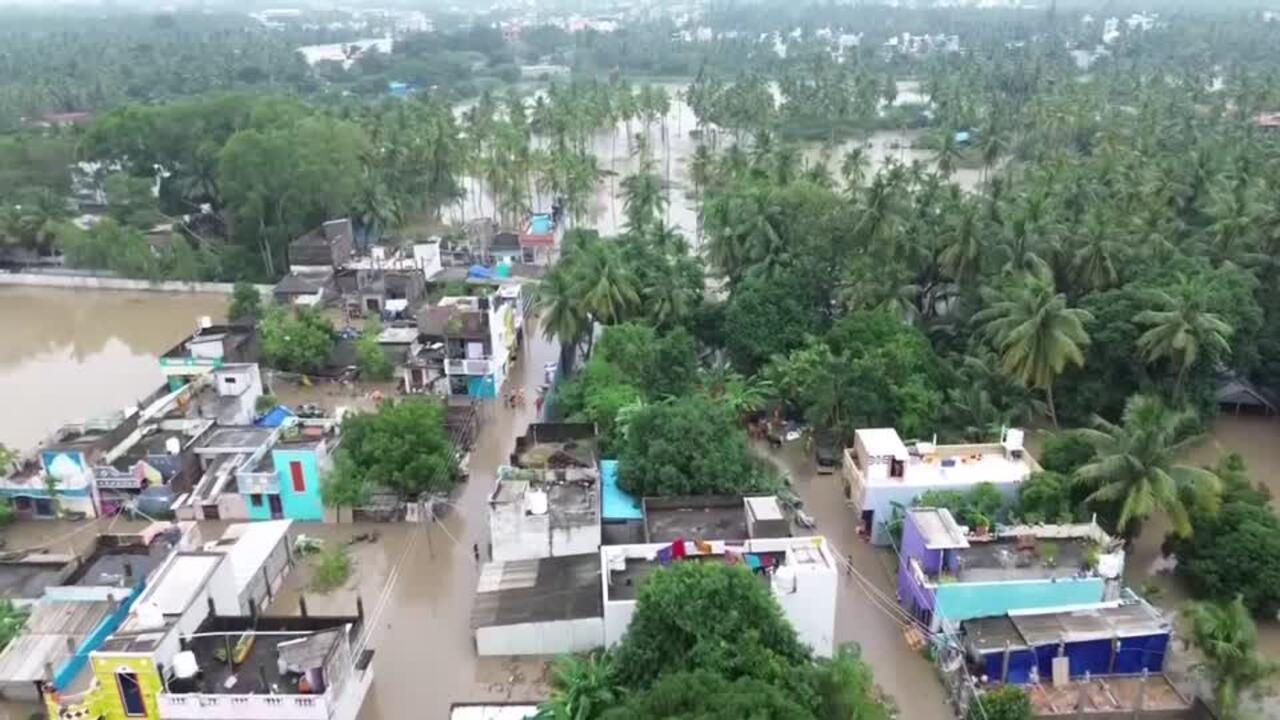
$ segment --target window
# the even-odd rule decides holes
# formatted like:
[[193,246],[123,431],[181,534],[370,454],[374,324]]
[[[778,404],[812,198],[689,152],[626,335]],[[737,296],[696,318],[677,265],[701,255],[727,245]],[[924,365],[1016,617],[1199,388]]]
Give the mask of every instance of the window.
[[146,706],[141,687],[136,673],[131,670],[122,669],[117,671],[116,676],[118,688],[126,715],[132,717],[146,717]]
[[227,385],[236,385],[238,381],[238,378],[231,376],[223,376],[223,382]]
[[293,490],[297,493],[306,493],[306,486],[301,463],[293,460],[289,465]]
[[262,494],[251,494],[250,496],[251,506],[258,508],[262,507],[263,503]]

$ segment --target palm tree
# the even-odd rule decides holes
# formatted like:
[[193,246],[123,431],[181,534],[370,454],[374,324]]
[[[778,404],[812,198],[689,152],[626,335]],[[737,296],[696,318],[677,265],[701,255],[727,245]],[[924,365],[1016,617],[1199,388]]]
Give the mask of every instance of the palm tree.
[[1075,282],[1081,287],[1096,291],[1105,289],[1117,283],[1119,279],[1114,260],[1120,254],[1120,245],[1113,237],[1112,225],[1097,209],[1091,209],[1085,219],[1085,237],[1071,259],[1071,263]]
[[986,334],[1000,354],[1002,368],[1025,387],[1044,390],[1049,413],[1055,428],[1058,424],[1053,395],[1053,383],[1069,363],[1083,367],[1084,361],[1083,349],[1090,341],[1083,324],[1092,317],[1082,309],[1068,307],[1065,295],[1057,292],[1051,275],[1045,271],[1025,275],[1022,281],[1003,295],[988,290],[983,292],[989,306],[974,316],[974,321],[984,325]]
[[694,185],[694,191],[696,207],[696,234],[699,245],[701,244],[703,229],[702,206],[704,190],[711,181],[714,172],[715,156],[706,144],[699,143],[694,152],[689,162],[689,176]]
[[725,366],[719,365],[706,370],[702,374],[700,385],[706,394],[731,409],[735,416],[744,420],[765,407],[768,402],[772,386],[765,380],[757,377],[745,377]]
[[666,197],[663,191],[661,178],[653,170],[652,161],[644,161],[637,173],[624,179],[622,185],[627,229],[633,232],[642,232],[660,219],[662,211],[666,204]]
[[938,258],[941,265],[956,283],[965,287],[980,271],[985,238],[982,231],[979,208],[974,203],[964,203],[944,232],[944,245]]
[[541,705],[535,717],[539,720],[593,720],[618,702],[618,690],[615,681],[611,656],[605,652],[585,657],[567,656],[557,661],[552,680],[552,689],[549,699]]
[[579,285],[571,276],[571,265],[562,263],[548,273],[539,285],[536,298],[536,307],[541,316],[541,323],[544,336],[547,340],[558,339],[560,343],[560,366],[566,374],[571,373],[577,353],[577,347],[590,331],[591,323],[581,296]]
[[1242,717],[1240,700],[1246,692],[1263,686],[1271,679],[1280,674],[1280,663],[1267,657],[1258,647],[1257,628],[1241,598],[1237,596],[1231,603],[1193,603],[1183,613],[1186,643],[1199,651],[1203,659],[1197,666],[1207,677],[1213,686],[1218,715],[1223,720],[1237,720]]
[[1149,363],[1166,357],[1176,369],[1175,397],[1181,397],[1186,375],[1205,351],[1212,353],[1211,357],[1227,355],[1230,351],[1229,339],[1234,329],[1218,315],[1205,310],[1204,285],[1188,281],[1184,277],[1177,297],[1164,291],[1157,290],[1150,293],[1153,304],[1164,309],[1143,311],[1134,318],[1140,324],[1150,326],[1137,341],[1138,347]]
[[594,321],[607,325],[624,321],[628,315],[639,303],[639,295],[634,278],[623,262],[616,246],[598,243],[588,247],[582,270],[583,288],[581,299]]
[[935,153],[934,160],[938,172],[945,178],[949,178],[955,172],[960,156],[960,147],[956,141],[954,132],[943,130],[940,134],[938,147]]
[[861,185],[866,177],[869,160],[863,147],[853,147],[846,153],[842,159],[840,170],[846,186],[846,190],[851,196]]
[[1169,518],[1176,533],[1182,536],[1190,535],[1191,526],[1184,498],[1191,498],[1198,507],[1214,508],[1219,486],[1218,478],[1211,471],[1176,462],[1176,458],[1201,439],[1194,431],[1198,418],[1190,411],[1173,411],[1153,396],[1137,395],[1127,402],[1119,426],[1097,416],[1093,420],[1094,427],[1073,431],[1095,447],[1097,456],[1076,472],[1076,480],[1094,489],[1085,501],[1091,503],[1119,503],[1119,514],[1115,521],[1117,532],[1124,533],[1134,529],[1133,523],[1142,521],[1156,511],[1161,511]]
[[659,327],[667,327],[678,323],[689,315],[697,298],[695,291],[686,284],[669,262],[663,272],[655,273],[643,291],[646,314]]

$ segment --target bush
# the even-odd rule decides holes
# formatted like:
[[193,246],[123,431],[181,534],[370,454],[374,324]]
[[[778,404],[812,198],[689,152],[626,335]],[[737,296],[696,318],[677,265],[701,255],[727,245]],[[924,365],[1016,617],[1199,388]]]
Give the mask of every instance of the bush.
[[263,318],[260,328],[262,356],[268,365],[287,371],[300,372],[315,372],[323,367],[331,354],[334,343],[334,331],[331,323],[317,312],[309,310],[290,311],[280,307],[273,307]]
[[965,720],[1034,720],[1030,700],[1023,688],[1012,685],[1005,685],[977,696],[971,701]]
[[321,551],[316,557],[311,585],[312,590],[319,593],[329,593],[345,585],[353,572],[354,564],[350,556],[347,546],[342,544],[333,544]]
[[1223,507],[1216,516],[1202,516],[1193,521],[1194,532],[1189,538],[1173,542],[1178,559],[1178,572],[1187,578],[1195,595],[1221,602],[1228,602],[1238,595],[1242,596],[1247,607],[1258,617],[1274,617],[1280,606],[1280,520],[1267,505],[1232,501]]
[[1040,458],[1040,464],[1044,470],[1066,476],[1070,476],[1078,469],[1093,459],[1096,453],[1094,446],[1078,435],[1068,432],[1050,435],[1044,442]]
[[228,319],[234,322],[256,323],[262,314],[261,295],[255,285],[241,280],[234,285],[233,291],[228,310]]

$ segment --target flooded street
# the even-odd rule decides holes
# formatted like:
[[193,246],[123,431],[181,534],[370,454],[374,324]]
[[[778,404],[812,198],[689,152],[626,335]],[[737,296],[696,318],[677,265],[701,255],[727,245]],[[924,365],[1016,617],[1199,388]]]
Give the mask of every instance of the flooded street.
[[179,294],[38,288],[0,287],[0,328],[4,328],[4,341],[0,350],[0,442],[14,449],[27,449],[64,423],[118,410],[144,396],[164,381],[155,358],[195,329],[201,315],[219,317],[225,313],[227,299],[221,295]]

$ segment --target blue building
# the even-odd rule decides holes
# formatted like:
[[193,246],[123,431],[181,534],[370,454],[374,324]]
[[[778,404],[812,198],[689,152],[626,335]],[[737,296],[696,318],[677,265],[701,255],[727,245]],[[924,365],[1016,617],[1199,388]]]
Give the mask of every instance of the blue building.
[[297,432],[286,431],[264,455],[252,473],[243,473],[237,478],[249,519],[254,520],[287,519],[305,521],[324,521],[324,509],[321,491],[322,474],[328,468],[335,438],[328,432],[306,428]]
[[965,621],[961,626],[964,646],[975,676],[985,677],[987,681],[1020,684],[1047,682],[1052,678],[1055,664],[1065,665],[1070,678],[1152,674],[1162,674],[1169,649],[1172,626],[1154,607],[1127,592],[1126,597],[1118,601],[1055,611],[1011,614]]
[[1119,597],[1124,550],[1095,524],[1019,526],[979,534],[957,524],[948,509],[911,507],[904,515],[898,584],[898,599],[914,616],[933,630],[954,631],[962,621],[1026,611],[1097,603]]

